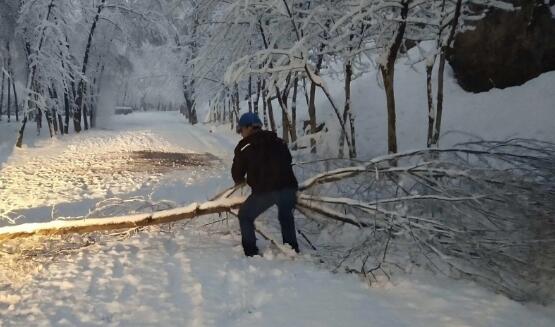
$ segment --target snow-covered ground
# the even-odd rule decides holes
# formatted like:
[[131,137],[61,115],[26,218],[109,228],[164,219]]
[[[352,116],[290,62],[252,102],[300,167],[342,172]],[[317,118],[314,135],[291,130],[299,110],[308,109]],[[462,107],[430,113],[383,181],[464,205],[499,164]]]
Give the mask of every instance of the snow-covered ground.
[[[198,221],[151,228],[125,238],[92,235],[95,244],[72,251],[66,246],[87,243],[88,237],[71,237],[44,247],[36,258],[28,253],[25,260],[0,253],[0,326],[340,326],[554,326],[555,320],[553,307],[522,305],[470,283],[423,274],[416,276],[395,276],[392,281],[380,281],[369,287],[353,275],[333,274],[321,267],[305,248],[305,255],[289,260],[268,244],[263,244],[264,258],[244,258],[235,219],[205,226],[219,217],[209,217]],[[205,200],[231,184],[228,174],[229,163],[237,137],[221,128],[213,132],[209,126],[187,126],[176,113],[137,113],[126,117],[116,117],[102,129],[52,140],[29,140],[30,145],[1,159],[0,192],[0,208],[14,208],[25,217],[20,222],[49,220],[54,207],[55,216],[83,216],[98,202],[111,197],[125,199],[140,196],[149,201],[171,200],[179,204]],[[189,167],[151,172],[147,170],[128,169],[134,163],[113,155],[132,151],[209,152],[223,160],[206,167]],[[270,211],[260,222],[275,220]]]
[[[224,163],[229,161],[230,150],[234,145],[235,140],[209,131],[207,127],[184,128],[182,118],[175,114],[140,113],[114,120],[102,128],[78,135],[36,140],[31,127],[27,133],[31,144],[12,151],[13,143],[4,142],[0,159],[0,213],[13,220],[20,217],[18,223],[47,221],[53,217],[81,217],[100,200],[112,197],[122,197],[143,196],[153,201],[166,200],[182,203],[206,199],[209,190],[227,187],[230,183]],[[209,153],[218,157],[211,167],[200,167],[154,171],[148,167],[142,167],[129,155],[135,151],[149,151],[187,153]],[[9,220],[0,218],[0,226],[7,224]]]
[[159,231],[152,229],[123,241],[110,241],[84,249],[46,265],[31,279],[9,284],[0,281],[0,307],[2,326],[362,326],[505,326],[553,326],[554,314],[546,308],[525,306],[483,290],[471,284],[426,277],[397,280],[393,283],[383,282],[370,288],[352,275],[334,274],[319,268],[305,256],[292,261],[267,249],[263,258],[244,258],[236,234],[212,236],[192,226],[179,224]]

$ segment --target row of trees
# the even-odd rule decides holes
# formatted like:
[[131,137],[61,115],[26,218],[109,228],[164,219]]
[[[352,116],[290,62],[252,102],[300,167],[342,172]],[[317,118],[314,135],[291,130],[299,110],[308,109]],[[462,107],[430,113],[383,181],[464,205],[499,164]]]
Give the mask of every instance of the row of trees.
[[[197,104],[209,101],[211,121],[234,123],[239,115],[241,101],[247,102],[250,111],[261,112],[267,126],[275,132],[280,124],[283,139],[296,145],[301,131],[309,134],[311,151],[316,151],[315,135],[323,128],[318,119],[317,96],[324,96],[336,117],[341,133],[339,141],[341,157],[346,153],[352,158],[357,156],[355,121],[351,99],[351,83],[374,66],[379,72],[386,99],[389,152],[397,152],[396,110],[395,95],[395,64],[409,48],[418,47],[426,67],[426,92],[428,96],[428,147],[436,147],[439,141],[443,108],[443,78],[447,55],[457,33],[464,30],[468,21],[478,19],[491,6],[511,8],[510,1],[482,0],[247,0],[236,1],[201,0],[130,0],[49,0],[45,1],[13,0],[1,5],[3,32],[0,36],[0,42],[15,45],[12,50],[2,50],[2,76],[7,76],[9,102],[16,86],[10,53],[14,52],[21,69],[20,108],[16,111],[23,117],[17,145],[21,145],[26,123],[34,118],[39,128],[44,117],[51,135],[68,133],[71,123],[76,133],[94,126],[98,96],[108,75],[128,76],[133,67],[129,52],[140,52],[145,44],[155,45],[160,53],[158,60],[174,62],[182,87],[185,106],[182,111],[192,124],[197,122]],[[344,81],[343,101],[333,96],[322,76],[331,74]],[[307,109],[308,121],[299,129],[297,108],[302,104]]]
[[[374,66],[378,69],[385,93],[388,122],[388,149],[391,154],[397,152],[396,109],[394,84],[396,61],[412,47],[419,47],[421,60],[426,62],[426,92],[428,96],[428,147],[437,147],[439,140],[443,107],[443,79],[447,55],[452,48],[456,34],[466,28],[468,21],[478,19],[491,7],[513,8],[509,2],[482,0],[336,0],[248,0],[229,2],[224,6],[220,4],[207,15],[206,7],[198,9],[198,15],[209,20],[201,28],[203,37],[194,37],[193,58],[189,65],[194,73],[195,89],[202,89],[202,93],[210,95],[210,119],[216,122],[234,121],[239,114],[241,100],[247,102],[249,110],[262,113],[265,122],[273,131],[277,130],[276,111],[281,114],[282,136],[287,141],[295,142],[298,138],[297,113],[298,101],[305,102],[309,117],[306,132],[313,135],[319,131],[316,103],[318,91],[326,98],[337,119],[341,134],[339,142],[342,156],[345,147],[350,158],[357,156],[354,116],[351,101],[351,86],[353,81]],[[334,97],[321,76],[325,73],[337,76],[344,81],[344,99],[340,102]],[[315,142],[313,138],[311,145],[314,151]]]
[[[50,135],[69,133],[71,124],[77,133],[95,126],[98,98],[104,80],[118,76],[123,76],[133,68],[126,54],[141,48],[145,43],[161,45],[168,41],[168,31],[172,29],[162,13],[166,3],[141,0],[128,1],[112,0],[77,1],[69,0],[49,0],[45,1],[13,0],[0,5],[2,14],[0,42],[7,44],[6,50],[0,52],[0,62],[2,66],[2,79],[6,78],[8,103],[7,115],[11,116],[11,93],[16,97],[16,80],[13,67],[13,60],[20,71],[20,103],[15,99],[16,114],[22,116],[17,145],[21,147],[26,124],[34,119],[40,132],[43,120],[46,121]],[[12,51],[8,48],[11,43],[15,46]]]
[[12,58],[10,48],[10,42],[8,41],[5,48],[0,50],[0,60],[1,64],[0,73],[1,77],[0,96],[0,121],[2,121],[2,117],[5,113],[7,117],[7,121],[10,122],[13,114],[15,116],[15,120],[19,122],[19,114],[18,97],[12,64]]

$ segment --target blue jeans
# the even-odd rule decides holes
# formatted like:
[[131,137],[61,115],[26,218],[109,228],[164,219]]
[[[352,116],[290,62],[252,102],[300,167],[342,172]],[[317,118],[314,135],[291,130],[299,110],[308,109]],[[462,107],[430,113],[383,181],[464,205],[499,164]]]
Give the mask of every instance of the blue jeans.
[[273,205],[277,205],[278,209],[278,216],[281,227],[282,236],[284,244],[289,244],[296,252],[300,252],[296,237],[296,232],[293,213],[296,203],[296,189],[285,189],[277,191],[251,194],[242,205],[238,213],[242,238],[242,244],[246,256],[258,255],[258,249],[256,245],[256,241],[254,221],[257,217]]

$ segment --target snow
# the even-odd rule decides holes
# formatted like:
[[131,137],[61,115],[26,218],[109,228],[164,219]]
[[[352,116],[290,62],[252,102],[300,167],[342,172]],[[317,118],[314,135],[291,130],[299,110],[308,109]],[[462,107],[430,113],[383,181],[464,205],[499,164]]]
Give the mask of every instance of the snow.
[[[58,217],[79,217],[101,199],[115,196],[119,197],[144,196],[156,200],[169,200],[179,203],[207,200],[204,188],[218,186],[223,189],[232,182],[221,177],[227,177],[227,170],[222,163],[228,161],[235,140],[228,137],[211,133],[207,127],[185,128],[182,118],[176,113],[163,114],[147,113],[137,113],[116,119],[100,128],[86,133],[51,139],[45,138],[37,139],[31,135],[22,149],[14,149],[6,143],[0,143],[1,164],[0,185],[0,216],[9,214],[12,218],[25,215],[19,222],[41,222],[51,219],[52,212]],[[142,171],[133,168],[133,162],[128,156],[132,151],[150,151],[188,153],[210,153],[221,159],[210,167],[199,167],[195,169],[182,169],[174,172]],[[8,222],[0,218],[0,227]]]
[[[451,68],[447,64],[444,89],[445,97],[440,142],[440,147],[451,147],[456,144],[470,140],[505,140],[511,138],[533,138],[545,141],[555,142],[555,87],[555,72],[547,72],[519,86],[492,90],[477,94],[466,92],[456,83]],[[396,65],[395,82],[397,117],[397,135],[399,151],[406,151],[412,149],[421,149],[426,147],[428,118],[426,89],[425,60],[413,65],[420,56],[417,48],[409,51],[410,59],[404,58]],[[352,103],[355,121],[359,159],[369,159],[387,153],[387,115],[385,94],[378,72],[371,63],[371,70],[352,82]],[[329,131],[322,139],[320,147],[322,156],[337,157],[338,151],[337,146],[340,130],[334,111],[324,94],[319,89],[316,103],[318,120],[325,122]],[[342,108],[344,101],[344,81],[336,79],[335,75],[327,73],[322,77],[335,102]],[[298,119],[304,120],[308,119],[305,100],[298,101]],[[279,115],[277,115],[278,130],[281,130]],[[341,67],[330,67],[341,72]],[[243,108],[247,108],[247,104],[243,102]]]
[[553,326],[553,313],[546,308],[522,305],[481,289],[473,284],[423,276],[414,276],[410,279],[400,278],[393,282],[381,281],[370,288],[353,275],[333,274],[319,268],[306,255],[290,260],[264,245],[264,257],[244,258],[236,235],[212,235],[187,225],[177,225],[167,231],[153,229],[122,241],[111,241],[84,249],[47,266],[30,280],[9,284],[0,281],[0,309],[3,325],[66,326],[276,326],[524,326]]
[[[263,257],[247,258],[243,257],[236,217],[219,223],[216,233],[209,228],[224,215],[148,228],[123,237],[77,236],[61,239],[62,244],[83,243],[93,238],[94,244],[61,254],[50,248],[57,240],[43,244],[32,238],[17,244],[39,249],[39,256],[27,262],[0,251],[0,326],[139,326],[144,325],[179,326],[431,326],[554,326],[555,312],[553,305],[546,307],[520,304],[472,283],[433,276],[415,267],[413,274],[395,275],[391,281],[380,279],[370,286],[355,275],[330,272],[313,258],[306,244],[302,244],[304,254],[291,258],[266,241],[260,240]],[[119,208],[122,215],[135,214],[136,219],[192,210],[212,196],[232,185],[228,170],[237,136],[226,126],[215,128],[205,125],[189,126],[175,113],[135,113],[124,117],[114,117],[98,129],[80,134],[51,139],[29,136],[25,148],[14,150],[5,138],[18,127],[16,123],[1,131],[0,152],[0,210],[11,209],[24,216],[19,223],[47,222],[55,217],[85,217],[90,209],[108,199],[130,199],[141,197],[150,203],[169,200],[177,206],[191,206],[152,214],[154,206],[138,212],[133,208]],[[447,83],[446,125],[478,133],[485,137],[532,136],[548,139],[553,137],[552,104],[555,98],[552,88],[555,73],[547,73],[519,88],[496,90],[478,95],[469,95],[452,84]],[[379,88],[369,90],[370,78],[358,80],[357,121],[362,155],[383,154],[385,145]],[[212,165],[154,172],[146,170],[128,171],[128,161],[102,156],[144,150],[165,152],[210,153],[222,160]],[[414,124],[427,113],[412,111],[415,107],[424,108],[416,91],[406,89],[407,100],[400,100],[400,137],[402,149],[418,148],[425,140],[425,123]],[[398,88],[418,81],[408,68],[398,75]],[[273,225],[275,212],[271,211],[256,221],[260,225]],[[375,95],[376,99],[367,105],[377,107],[365,112],[362,100]],[[279,230],[271,228],[263,233],[279,239]],[[56,221],[48,224],[67,226],[67,221]],[[445,144],[461,139],[444,137]],[[40,248],[50,254],[41,260]],[[95,175],[93,168],[110,172]],[[205,207],[230,203],[216,202]],[[326,80],[332,90],[338,89]],[[119,218],[107,218],[106,223]],[[491,113],[482,111],[489,106]]]

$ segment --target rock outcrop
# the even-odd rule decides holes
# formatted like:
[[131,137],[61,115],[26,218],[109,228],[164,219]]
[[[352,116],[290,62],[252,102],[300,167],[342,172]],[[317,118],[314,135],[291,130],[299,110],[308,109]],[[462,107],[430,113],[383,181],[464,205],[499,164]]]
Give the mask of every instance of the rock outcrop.
[[450,53],[448,58],[459,84],[467,91],[476,92],[481,92],[496,88],[503,88],[519,85],[547,71],[555,70],[555,18],[550,7],[555,5],[555,0],[551,0],[547,3],[543,0],[513,0],[512,2],[518,10],[506,11],[498,9],[490,9],[485,18],[474,24],[474,29],[459,34],[455,39],[454,50]]

